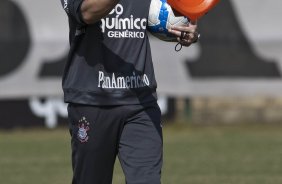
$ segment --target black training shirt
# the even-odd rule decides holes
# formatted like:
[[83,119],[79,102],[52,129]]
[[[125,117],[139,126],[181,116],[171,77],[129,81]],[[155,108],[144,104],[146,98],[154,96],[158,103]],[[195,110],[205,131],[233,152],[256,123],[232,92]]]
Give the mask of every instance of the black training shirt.
[[83,0],[61,0],[63,6],[69,17],[70,36],[70,51],[63,78],[63,82],[64,98],[66,102],[94,105],[111,105],[138,104],[150,102],[156,100],[156,82],[153,67],[149,42],[146,31],[147,19],[151,0],[121,0],[111,12],[104,18],[100,21],[91,25],[87,25],[83,22],[80,10],[80,7]]

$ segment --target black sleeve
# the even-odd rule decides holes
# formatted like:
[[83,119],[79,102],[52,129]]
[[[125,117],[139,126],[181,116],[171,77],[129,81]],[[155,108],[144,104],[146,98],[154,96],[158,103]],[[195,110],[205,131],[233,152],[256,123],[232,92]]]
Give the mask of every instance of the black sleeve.
[[81,8],[80,8],[83,1],[84,0],[61,0],[62,5],[66,13],[67,13],[70,18],[75,19],[75,20],[78,24],[85,25],[84,21],[83,21],[81,12]]

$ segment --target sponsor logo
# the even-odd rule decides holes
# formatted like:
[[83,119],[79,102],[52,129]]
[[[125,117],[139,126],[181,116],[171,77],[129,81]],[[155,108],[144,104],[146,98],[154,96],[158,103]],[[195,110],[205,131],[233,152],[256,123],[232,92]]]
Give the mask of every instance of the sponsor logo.
[[69,13],[68,2],[68,0],[64,0],[64,2],[63,7],[66,12]]
[[105,75],[103,71],[99,71],[98,87],[101,88],[140,88],[151,85],[147,75],[146,74],[140,75],[136,75],[134,71],[132,74],[133,75],[128,76],[116,76],[115,72],[110,75]]
[[130,15],[129,17],[122,17],[120,16],[124,13],[124,9],[121,4],[117,4],[113,10],[108,14],[112,16],[109,16],[101,20],[102,24],[101,23],[101,28],[103,33],[107,33],[108,37],[113,38],[144,38],[147,23],[147,19],[146,18],[142,18],[134,17],[134,15]]
[[89,125],[90,123],[85,119],[87,118],[83,117],[79,120],[78,129],[79,127],[77,134],[77,136],[80,142],[83,143],[87,142],[89,138],[88,133],[87,133],[90,129]]

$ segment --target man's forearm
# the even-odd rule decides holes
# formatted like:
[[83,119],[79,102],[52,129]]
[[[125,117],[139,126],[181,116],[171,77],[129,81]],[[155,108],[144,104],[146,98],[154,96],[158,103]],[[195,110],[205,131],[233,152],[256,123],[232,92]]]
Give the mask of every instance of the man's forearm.
[[92,24],[98,21],[102,18],[106,16],[115,6],[119,1],[120,0],[84,0],[81,5],[81,12],[83,20],[86,24]]

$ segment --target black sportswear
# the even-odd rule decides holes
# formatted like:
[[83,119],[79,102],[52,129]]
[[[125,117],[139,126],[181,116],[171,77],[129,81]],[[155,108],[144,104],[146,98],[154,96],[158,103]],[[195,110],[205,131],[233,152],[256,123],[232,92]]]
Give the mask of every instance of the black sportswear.
[[110,14],[97,23],[91,25],[87,25],[83,22],[80,10],[82,0],[61,0],[63,6],[69,17],[70,39],[70,51],[63,78],[63,82],[64,98],[66,102],[94,105],[114,105],[141,104],[151,102],[157,100],[156,91],[157,86],[154,73],[149,42],[146,31],[147,19],[151,0],[121,0]]
[[163,156],[163,145],[162,130],[160,122],[161,115],[160,110],[156,102],[147,104],[136,105],[106,106],[100,107],[88,105],[74,104],[70,103],[68,107],[69,117],[69,125],[71,134],[73,177],[72,184],[112,184],[112,179],[115,160],[117,154],[125,176],[126,184],[161,184],[161,171]]

